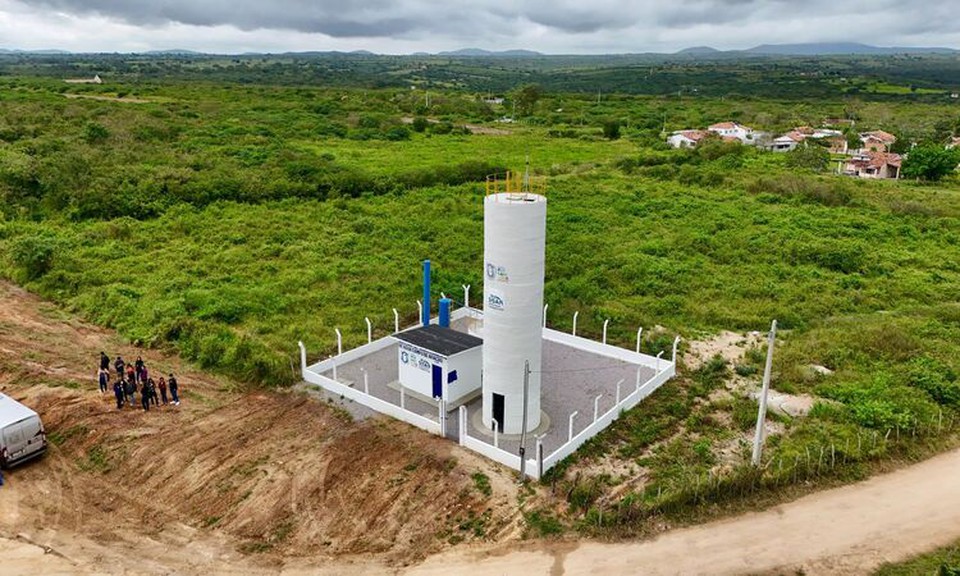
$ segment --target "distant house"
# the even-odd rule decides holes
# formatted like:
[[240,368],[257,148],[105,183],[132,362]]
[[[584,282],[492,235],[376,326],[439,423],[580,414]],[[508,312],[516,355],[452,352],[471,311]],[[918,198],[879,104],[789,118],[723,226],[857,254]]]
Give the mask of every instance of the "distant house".
[[881,130],[878,130],[859,134],[862,144],[862,150],[876,152],[888,152],[897,139],[894,135]]
[[504,101],[504,98],[500,97],[491,97],[493,98],[488,98],[484,99],[484,103],[488,104],[489,105],[503,105]]
[[735,122],[723,122],[709,126],[708,131],[716,133],[723,138],[732,137],[745,144],[753,144],[753,129],[739,124]]
[[102,84],[103,82],[99,75],[96,75],[92,78],[81,78],[65,79],[64,82],[72,84]]
[[854,121],[849,119],[839,118],[824,118],[823,125],[828,127],[845,126],[854,126]]
[[667,139],[667,141],[673,148],[691,148],[697,146],[708,134],[707,132],[700,130],[681,130],[673,132]]
[[822,128],[813,131],[808,137],[828,143],[829,152],[836,154],[846,154],[848,151],[848,142],[842,131],[830,129]]
[[793,150],[808,137],[801,132],[794,130],[774,139],[768,146],[768,149],[775,152],[787,152]]
[[893,153],[878,151],[861,151],[846,162],[843,172],[848,175],[862,178],[891,179],[899,178],[902,160],[900,155]]

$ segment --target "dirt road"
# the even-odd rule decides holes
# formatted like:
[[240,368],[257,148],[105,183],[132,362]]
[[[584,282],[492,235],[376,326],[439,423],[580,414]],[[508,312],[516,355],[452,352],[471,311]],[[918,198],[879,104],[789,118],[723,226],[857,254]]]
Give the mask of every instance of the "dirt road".
[[553,548],[534,544],[505,554],[467,555],[457,551],[433,557],[406,573],[421,576],[468,572],[477,575],[523,574],[527,576],[570,574],[783,574],[869,574],[883,562],[900,560],[960,539],[960,451],[954,451],[910,467],[857,484],[814,494],[772,509],[691,528],[671,531],[649,542],[606,544],[590,542]]

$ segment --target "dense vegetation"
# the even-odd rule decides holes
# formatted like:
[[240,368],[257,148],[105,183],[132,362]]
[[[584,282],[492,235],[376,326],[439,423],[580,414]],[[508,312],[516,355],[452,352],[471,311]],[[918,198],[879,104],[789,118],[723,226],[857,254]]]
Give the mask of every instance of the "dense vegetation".
[[[343,328],[348,347],[365,340],[363,316],[370,316],[379,335],[392,330],[394,306],[411,322],[416,312],[419,260],[434,260],[437,289],[459,296],[461,283],[480,287],[483,179],[489,174],[529,164],[549,179],[547,290],[551,324],[566,330],[576,309],[582,333],[597,334],[604,319],[611,318],[610,340],[629,347],[637,326],[651,327],[643,346],[653,353],[666,347],[675,333],[691,339],[718,330],[764,330],[775,317],[783,330],[773,386],[782,392],[811,393],[825,400],[808,417],[782,422],[784,432],[771,440],[770,462],[807,462],[805,470],[784,468],[776,484],[820,476],[824,449],[850,474],[862,474],[866,463],[933,444],[952,432],[960,404],[960,184],[952,173],[938,184],[857,181],[831,174],[821,153],[786,156],[714,141],[694,151],[665,149],[661,132],[731,119],[772,131],[821,123],[824,117],[856,118],[858,127],[884,129],[910,140],[937,142],[960,125],[960,106],[954,101],[874,100],[846,97],[821,101],[659,96],[585,95],[517,84],[504,104],[492,104],[470,92],[285,86],[273,75],[252,69],[248,85],[191,78],[144,74],[137,81],[75,86],[39,76],[35,61],[30,74],[0,79],[0,273],[147,346],[170,346],[199,363],[256,384],[286,384],[296,379],[296,340],[303,339],[314,356],[334,351],[333,327]],[[710,400],[729,372],[755,375],[763,354],[755,349],[741,367],[712,362],[643,404],[581,452],[585,456],[614,453],[653,469],[648,487],[633,500],[664,506],[703,499],[699,480],[717,466],[717,448],[748,429],[754,405],[746,399]],[[618,504],[615,513],[597,503],[603,487],[575,482],[569,490],[571,504],[592,522],[607,509],[606,525],[630,523],[639,509]],[[136,64],[108,57],[69,73],[87,72]],[[523,121],[509,124],[490,121],[513,112],[517,103]],[[836,371],[828,380],[810,371],[811,363]],[[698,482],[695,496],[676,488]],[[822,454],[814,475],[810,457]]]
[[538,84],[551,92],[598,94],[603,93],[794,99],[856,96],[885,101],[942,101],[960,90],[960,54],[907,54],[883,56],[856,55],[823,57],[746,55],[640,54],[583,56],[388,56],[359,53],[304,53],[298,54],[224,56],[161,54],[132,55],[112,54],[82,55],[0,55],[0,69],[15,75],[65,77],[95,73],[128,83],[166,81],[173,77],[191,81],[259,85],[389,88],[421,87],[434,89],[505,93],[524,83]]

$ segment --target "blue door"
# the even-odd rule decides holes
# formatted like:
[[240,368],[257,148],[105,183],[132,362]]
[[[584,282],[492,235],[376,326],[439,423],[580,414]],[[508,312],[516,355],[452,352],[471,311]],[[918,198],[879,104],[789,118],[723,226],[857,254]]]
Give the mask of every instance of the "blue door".
[[432,397],[437,398],[442,397],[442,367],[438,365],[432,365]]

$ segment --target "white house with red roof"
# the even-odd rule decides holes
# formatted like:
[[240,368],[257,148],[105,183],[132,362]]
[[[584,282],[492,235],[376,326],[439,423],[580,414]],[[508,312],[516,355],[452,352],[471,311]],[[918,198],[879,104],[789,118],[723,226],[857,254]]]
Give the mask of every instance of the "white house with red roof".
[[844,174],[863,178],[886,179],[894,179],[899,178],[902,159],[900,155],[894,153],[875,151],[863,151],[849,159],[844,167]]
[[860,138],[863,145],[861,150],[876,152],[888,152],[892,146],[897,140],[896,136],[887,132],[880,130],[860,133]]
[[673,148],[691,148],[697,146],[708,134],[707,132],[700,130],[681,130],[673,132],[667,139],[667,141]]
[[732,137],[745,144],[753,144],[754,134],[753,129],[739,124],[735,122],[720,122],[712,125],[708,127],[708,131],[713,132],[724,138]]
[[793,150],[808,137],[807,135],[797,130],[793,130],[773,140],[768,146],[769,150],[777,152],[787,152]]

